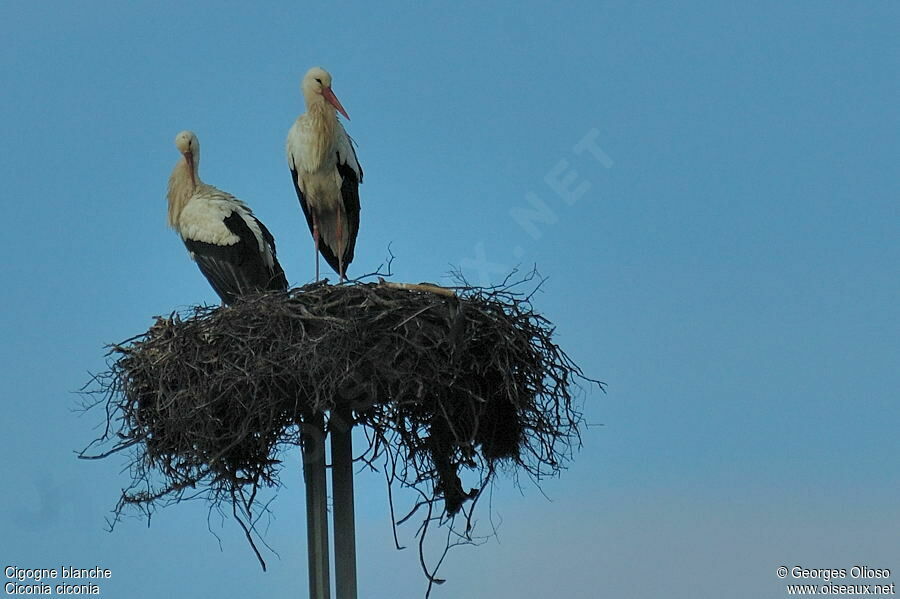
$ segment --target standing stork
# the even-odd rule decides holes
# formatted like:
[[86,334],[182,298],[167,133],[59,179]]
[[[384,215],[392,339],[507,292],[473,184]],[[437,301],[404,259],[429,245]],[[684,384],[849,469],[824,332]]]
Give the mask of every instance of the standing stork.
[[233,304],[241,295],[263,291],[283,291],[289,288],[284,272],[277,259],[274,238],[265,226],[253,214],[249,207],[233,196],[201,181],[198,175],[200,152],[198,137],[192,131],[181,131],[175,139],[176,146],[183,156],[173,169],[168,185],[168,223],[181,237],[194,261],[225,304]]
[[319,279],[319,252],[339,275],[341,282],[345,279],[347,266],[352,262],[359,225],[360,206],[358,188],[363,176],[352,142],[337,117],[337,111],[349,120],[349,116],[331,89],[332,76],[321,67],[312,67],[302,79],[301,88],[308,110],[295,121],[287,137],[287,157],[295,189],[314,241],[316,260],[316,280]]

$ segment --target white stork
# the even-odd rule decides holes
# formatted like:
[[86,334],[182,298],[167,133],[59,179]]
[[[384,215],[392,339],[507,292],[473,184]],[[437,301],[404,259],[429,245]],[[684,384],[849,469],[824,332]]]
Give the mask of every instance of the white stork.
[[266,290],[279,291],[287,290],[288,285],[284,272],[277,259],[273,236],[244,203],[233,196],[201,181],[198,174],[200,153],[198,137],[191,131],[182,131],[175,138],[176,146],[183,156],[174,167],[168,183],[168,223],[182,238],[192,258],[225,304],[232,304],[242,295]]
[[332,76],[321,67],[312,67],[303,78],[301,88],[308,110],[295,121],[287,136],[287,157],[294,186],[314,240],[316,260],[316,281],[319,277],[318,252],[339,275],[341,282],[345,279],[346,269],[353,259],[356,239],[358,231],[360,206],[358,188],[364,177],[352,142],[337,117],[337,111],[349,120],[348,115],[331,88]]

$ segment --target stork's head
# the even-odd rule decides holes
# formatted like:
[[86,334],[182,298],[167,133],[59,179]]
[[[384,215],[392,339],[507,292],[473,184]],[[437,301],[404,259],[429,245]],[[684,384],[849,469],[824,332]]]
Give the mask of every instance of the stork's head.
[[320,67],[313,67],[307,72],[302,81],[301,85],[301,89],[306,101],[308,107],[319,102],[326,101],[345,117],[349,120],[349,116],[332,90],[332,77],[328,72]]
[[179,132],[175,139],[175,144],[180,153],[184,156],[186,162],[191,176],[192,184],[196,184],[197,169],[199,161],[199,142],[197,136],[192,131],[187,130]]

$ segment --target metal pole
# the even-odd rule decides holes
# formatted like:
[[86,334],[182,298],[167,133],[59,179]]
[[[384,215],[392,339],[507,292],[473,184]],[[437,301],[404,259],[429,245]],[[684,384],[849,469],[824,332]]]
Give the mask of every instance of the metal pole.
[[330,586],[326,480],[325,465],[325,444],[324,421],[322,414],[316,414],[303,426],[303,463],[306,493],[308,558],[309,592],[310,599],[330,599]]
[[334,505],[335,582],[337,599],[357,599],[356,551],[355,542],[354,490],[353,485],[352,417],[349,410],[340,409],[333,411],[329,429],[331,441],[332,475],[332,486]]

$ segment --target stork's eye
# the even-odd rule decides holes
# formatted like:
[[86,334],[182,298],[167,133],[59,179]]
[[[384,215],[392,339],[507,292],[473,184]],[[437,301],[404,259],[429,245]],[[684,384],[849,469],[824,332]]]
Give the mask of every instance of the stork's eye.
[[320,78],[316,78],[315,80],[320,84],[322,84],[322,82]]

